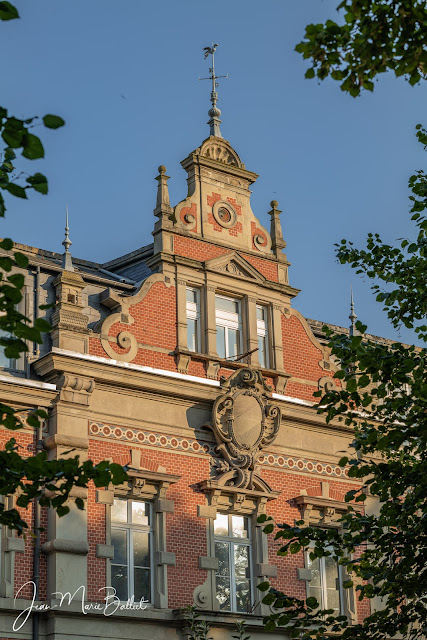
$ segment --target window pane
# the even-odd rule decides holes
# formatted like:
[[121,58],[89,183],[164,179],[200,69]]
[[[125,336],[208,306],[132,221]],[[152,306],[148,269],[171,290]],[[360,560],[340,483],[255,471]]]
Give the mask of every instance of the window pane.
[[220,610],[225,611],[231,611],[230,602],[230,585],[229,578],[222,577],[216,576],[216,596],[219,602]]
[[134,598],[136,603],[142,600],[146,602],[150,602],[151,598],[150,579],[150,570],[148,569],[134,568]]
[[111,543],[114,548],[114,556],[113,560],[114,564],[118,564],[127,565],[127,539],[126,530],[112,529],[111,534]]
[[230,298],[224,298],[216,295],[216,308],[225,311],[233,313],[239,313],[239,303],[237,300]]
[[327,595],[327,608],[332,608],[339,612],[340,606],[339,581],[339,569],[336,561],[329,557],[324,557],[325,569],[325,584]]
[[239,355],[240,339],[240,331],[228,328],[228,352],[227,357],[231,358]]
[[242,516],[236,516],[232,515],[232,533],[233,537],[248,538],[247,518]]
[[141,567],[150,567],[149,539],[149,533],[145,532],[133,531],[133,545],[134,565]]
[[[0,367],[4,368],[8,368],[12,366],[13,366],[12,361],[4,355],[4,349],[7,347],[1,346],[0,347]],[[10,333],[0,329],[0,337],[6,337],[4,338],[12,337]]]
[[214,534],[217,535],[224,536],[228,536],[228,516],[224,514],[218,513],[214,521]]
[[111,565],[111,586],[116,590],[116,595],[120,600],[125,601],[128,599],[128,591],[127,566],[121,566]]
[[187,318],[187,348],[191,351],[195,352],[198,351],[197,346],[197,320],[195,319]]
[[236,580],[244,580],[249,578],[249,547],[244,545],[234,545],[234,561]]
[[189,302],[197,304],[197,291],[196,289],[188,288],[186,290],[186,298],[187,302]]
[[310,581],[308,591],[308,597],[315,597],[318,603],[320,608],[324,608],[322,600],[321,586],[313,586]]
[[307,563],[308,567],[311,571],[312,575],[312,578],[310,582],[310,587],[320,587],[321,583],[320,576],[320,559],[316,558],[310,561],[309,554],[307,554]]
[[147,503],[136,501],[132,501],[132,524],[148,525],[150,524],[149,520],[150,512],[150,505]]
[[238,579],[236,582],[236,610],[240,612],[249,612],[251,607],[250,596],[250,584],[249,580],[239,581]]
[[265,321],[266,317],[265,308],[266,307],[258,306],[256,308],[256,316],[257,320],[260,320]]
[[111,507],[111,518],[112,522],[125,523],[127,522],[127,501],[125,500],[115,499],[113,504]]
[[224,358],[226,357],[225,344],[225,328],[217,325],[216,329],[217,341],[217,352],[219,357]]
[[266,337],[258,336],[258,361],[261,367],[266,367],[266,342],[265,338]]
[[219,562],[219,566],[217,574],[224,576],[230,576],[229,555],[229,544],[225,542],[215,542],[215,556]]

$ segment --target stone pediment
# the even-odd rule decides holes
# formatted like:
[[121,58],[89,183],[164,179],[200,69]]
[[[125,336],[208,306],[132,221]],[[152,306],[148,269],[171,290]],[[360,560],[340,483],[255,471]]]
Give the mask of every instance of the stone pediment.
[[264,283],[265,278],[262,274],[241,256],[237,252],[232,253],[209,260],[205,263],[207,269],[225,274],[234,277],[238,277]]
[[243,168],[243,165],[238,155],[228,142],[220,138],[211,137],[203,143],[200,149],[200,155],[225,164]]

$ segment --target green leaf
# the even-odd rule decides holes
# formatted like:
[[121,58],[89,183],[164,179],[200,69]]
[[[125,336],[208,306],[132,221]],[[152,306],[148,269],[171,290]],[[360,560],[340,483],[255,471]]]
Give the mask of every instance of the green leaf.
[[270,588],[270,584],[268,581],[264,581],[257,585],[257,589],[258,589],[263,592],[268,590]]
[[5,202],[4,204],[4,199],[1,193],[0,194],[0,217],[4,217],[6,211]]
[[310,597],[306,599],[306,604],[307,608],[312,609],[316,609],[319,605],[317,599],[314,597]]
[[5,190],[9,192],[12,195],[20,198],[27,199],[27,196],[25,188],[15,183],[9,183],[5,188]]
[[39,192],[43,194],[48,194],[48,184],[47,179],[42,173],[37,173],[27,179],[27,181],[35,191]]
[[17,265],[22,268],[26,268],[28,265],[28,257],[21,253],[17,252],[15,253],[14,254],[14,258]]
[[267,524],[263,529],[264,533],[268,534],[272,533],[273,529],[274,529],[274,525],[271,523]]
[[32,160],[42,158],[44,157],[44,149],[40,139],[36,136],[30,133],[26,133],[23,137],[23,145],[24,149],[22,155],[27,158]]
[[0,20],[5,21],[19,18],[19,14],[16,8],[9,2],[5,0],[0,1]]
[[308,79],[310,79],[314,78],[315,74],[315,72],[314,68],[309,68],[306,72],[305,74],[305,78]]
[[43,117],[43,122],[46,127],[52,129],[56,129],[61,127],[65,125],[65,121],[60,117],[55,115],[49,114],[48,114]]
[[0,241],[0,247],[8,251],[12,249],[14,245],[13,241],[9,238],[6,238]]

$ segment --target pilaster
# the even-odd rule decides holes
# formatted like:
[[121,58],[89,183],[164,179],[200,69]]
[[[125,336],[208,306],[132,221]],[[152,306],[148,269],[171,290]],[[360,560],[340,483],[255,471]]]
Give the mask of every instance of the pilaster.
[[[47,556],[47,586],[48,598],[55,592],[70,592],[76,598],[82,597],[82,587],[87,588],[87,558],[88,550],[87,527],[87,489],[75,487],[71,493],[68,505],[71,511],[60,519],[52,508],[48,511],[48,541],[42,546],[42,550]],[[86,459],[89,445],[88,432],[88,413],[91,397],[95,384],[94,379],[62,373],[58,382],[59,393],[53,404],[50,421],[49,435],[44,443],[49,452],[49,459],[79,456],[80,462]],[[79,510],[73,499],[77,497],[82,498],[85,504],[85,510]]]

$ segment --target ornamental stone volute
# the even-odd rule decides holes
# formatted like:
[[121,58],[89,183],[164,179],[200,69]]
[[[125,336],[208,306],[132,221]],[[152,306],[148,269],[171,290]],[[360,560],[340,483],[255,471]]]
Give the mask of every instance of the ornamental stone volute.
[[251,490],[264,488],[265,483],[257,473],[258,461],[261,451],[273,442],[279,430],[281,417],[280,407],[271,403],[271,390],[258,370],[247,368],[236,372],[222,384],[223,393],[214,401],[211,426],[217,443],[217,451],[223,459],[215,462],[220,475],[216,479],[219,485]]

